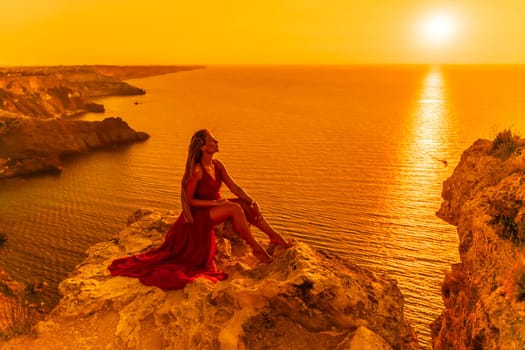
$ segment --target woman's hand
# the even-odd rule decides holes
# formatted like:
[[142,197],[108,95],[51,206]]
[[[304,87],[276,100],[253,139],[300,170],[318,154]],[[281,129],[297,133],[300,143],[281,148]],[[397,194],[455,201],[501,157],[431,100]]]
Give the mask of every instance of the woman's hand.
[[216,207],[217,206],[223,205],[229,202],[229,200],[225,198],[222,198],[215,200]]
[[249,205],[251,209],[252,209],[258,212],[260,211],[259,203],[254,200],[252,200]]
[[249,211],[255,222],[256,223],[257,223],[262,219],[262,215],[261,210],[258,203],[254,200],[251,200],[249,204],[248,203],[249,209]]

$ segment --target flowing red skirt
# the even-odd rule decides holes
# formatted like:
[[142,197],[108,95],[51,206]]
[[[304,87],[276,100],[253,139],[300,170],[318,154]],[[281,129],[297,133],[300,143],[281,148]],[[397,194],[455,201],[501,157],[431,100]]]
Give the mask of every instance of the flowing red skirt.
[[113,276],[126,276],[138,278],[144,285],[157,287],[168,290],[175,289],[181,289],[201,276],[215,282],[226,279],[228,275],[217,270],[213,260],[216,250],[215,228],[210,218],[208,209],[196,209],[193,214],[194,218],[193,223],[187,223],[182,213],[167,233],[165,240],[161,246],[145,253],[121,258],[114,260],[108,268]]

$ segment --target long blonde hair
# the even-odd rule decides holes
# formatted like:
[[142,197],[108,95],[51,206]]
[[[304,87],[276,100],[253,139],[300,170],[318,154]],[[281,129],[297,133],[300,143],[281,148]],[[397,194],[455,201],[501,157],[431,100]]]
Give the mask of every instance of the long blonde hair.
[[190,142],[186,164],[185,172],[182,179],[181,198],[181,202],[184,216],[187,222],[193,222],[193,219],[189,202],[188,196],[186,192],[186,186],[188,182],[192,176],[194,168],[196,164],[200,163],[202,152],[201,147],[206,144],[206,137],[210,132],[206,129],[201,129],[194,134]]

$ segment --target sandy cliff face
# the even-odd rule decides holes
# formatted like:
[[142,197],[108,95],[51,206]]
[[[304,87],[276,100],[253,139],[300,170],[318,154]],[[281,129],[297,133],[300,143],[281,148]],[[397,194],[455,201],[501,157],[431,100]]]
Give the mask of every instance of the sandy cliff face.
[[444,200],[437,215],[457,227],[460,243],[459,250],[461,263],[454,265],[446,277],[442,287],[443,297],[446,309],[432,325],[433,344],[435,349],[525,349],[525,161],[523,151],[525,140],[513,137],[508,132],[504,138],[501,133],[494,141],[478,140],[464,153],[452,176],[444,183],[442,196]]
[[291,249],[274,251],[274,261],[268,265],[255,265],[256,260],[244,243],[228,228],[219,230],[217,266],[229,274],[228,280],[216,284],[201,278],[183,290],[167,291],[142,285],[135,278],[109,276],[107,267],[113,259],[127,254],[141,252],[159,244],[170,225],[175,219],[174,213],[139,211],[129,220],[128,226],[116,240],[97,244],[89,249],[88,256],[59,287],[63,297],[47,321],[38,324],[38,337],[12,339],[3,349],[35,348],[44,349],[97,349],[101,348],[124,349],[418,349],[417,338],[403,314],[403,298],[394,281],[384,276],[378,276],[325,252],[314,249],[304,243],[298,243]]

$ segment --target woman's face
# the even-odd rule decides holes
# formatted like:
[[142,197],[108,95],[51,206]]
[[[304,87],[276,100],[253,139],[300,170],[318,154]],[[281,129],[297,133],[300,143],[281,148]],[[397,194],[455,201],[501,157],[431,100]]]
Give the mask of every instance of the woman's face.
[[209,153],[215,153],[219,151],[218,144],[218,142],[211,133],[206,134],[205,144],[201,147],[201,151]]

